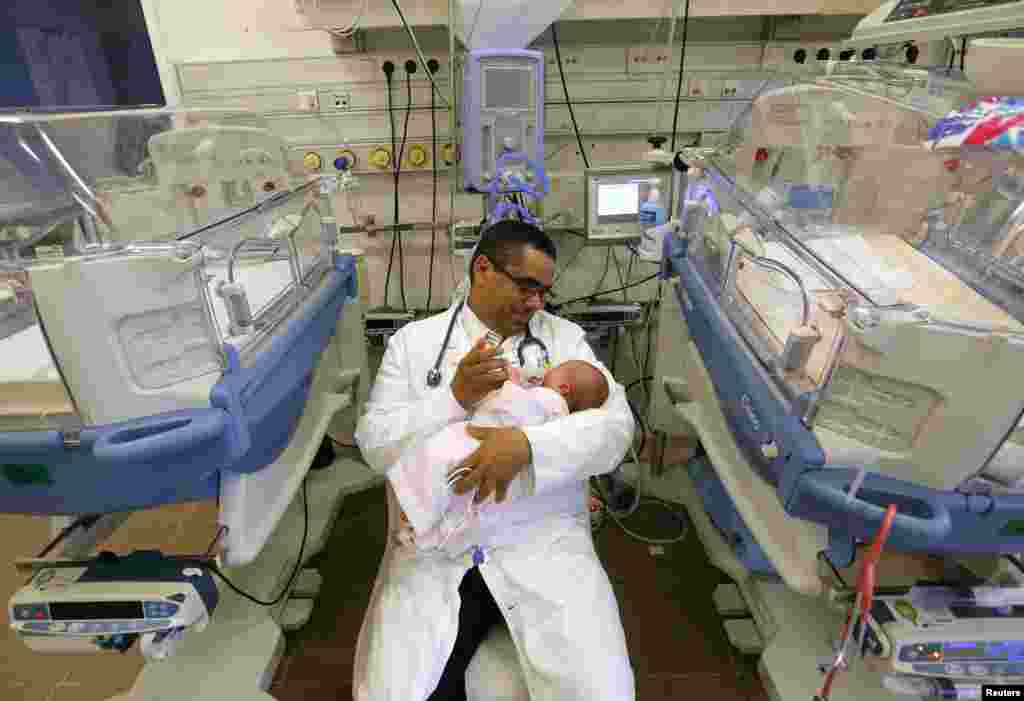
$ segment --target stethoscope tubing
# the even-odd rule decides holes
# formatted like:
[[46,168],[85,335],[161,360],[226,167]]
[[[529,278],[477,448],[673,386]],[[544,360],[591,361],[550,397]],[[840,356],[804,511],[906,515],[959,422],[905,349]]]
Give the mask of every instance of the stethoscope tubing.
[[[441,366],[453,332],[455,324],[465,305],[465,300],[460,300],[449,321],[445,335],[432,368],[427,373],[427,385],[431,388],[437,388],[441,381]],[[526,363],[524,349],[534,345],[540,350],[544,364],[548,363],[549,355],[547,347],[540,339],[533,335],[528,322],[525,333],[517,349],[517,356],[521,367],[525,367]]]

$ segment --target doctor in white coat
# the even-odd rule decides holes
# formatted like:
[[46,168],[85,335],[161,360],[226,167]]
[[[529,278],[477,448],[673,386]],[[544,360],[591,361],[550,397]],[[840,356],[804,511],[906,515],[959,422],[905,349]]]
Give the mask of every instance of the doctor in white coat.
[[392,546],[368,609],[355,656],[353,690],[358,701],[436,701],[465,698],[465,669],[490,627],[505,620],[517,649],[532,701],[634,701],[634,682],[616,597],[592,544],[586,480],[617,468],[629,448],[635,427],[624,389],[596,359],[580,326],[543,311],[543,301],[554,280],[556,251],[549,237],[535,227],[515,221],[502,221],[484,232],[470,265],[471,287],[467,300],[444,313],[405,326],[390,339],[355,438],[371,468],[384,474],[403,451],[451,423],[466,420],[473,405],[507,379],[506,362],[481,342],[489,329],[504,337],[500,353],[518,365],[543,346],[551,366],[570,360],[584,360],[602,367],[609,381],[610,395],[601,409],[582,411],[535,428],[471,428],[481,447],[462,464],[473,470],[459,481],[456,491],[476,490],[476,502],[493,500],[459,556],[417,550],[413,544]]

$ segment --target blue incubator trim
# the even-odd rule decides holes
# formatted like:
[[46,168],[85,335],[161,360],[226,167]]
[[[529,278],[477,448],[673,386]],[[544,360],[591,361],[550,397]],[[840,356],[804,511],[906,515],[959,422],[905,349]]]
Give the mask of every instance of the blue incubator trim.
[[707,457],[702,456],[692,459],[687,465],[687,470],[693,483],[712,522],[733,550],[737,557],[750,572],[777,578],[777,571],[738,512],[732,500]]
[[[954,491],[936,490],[869,472],[856,496],[851,500],[846,496],[860,466],[829,464],[813,433],[802,422],[799,413],[804,401],[787,401],[773,390],[771,377],[740,336],[701,274],[703,262],[687,256],[687,243],[666,239],[663,276],[680,278],[678,296],[689,331],[715,386],[716,394],[738,445],[763,478],[774,487],[788,514],[829,527],[829,556],[837,565],[851,560],[855,541],[869,541],[876,533],[888,504],[895,503],[898,509],[886,547],[897,551],[945,553],[1014,553],[1024,550],[1024,495],[969,495]],[[766,460],[760,447],[770,440],[778,446],[778,458]]]
[[334,332],[345,301],[357,295],[355,260],[350,256],[340,256],[317,290],[287,322],[286,330],[272,341],[269,348],[258,355],[252,368],[240,368],[237,350],[226,344],[227,368],[219,382],[211,389],[210,408],[177,411],[115,424],[83,428],[78,447],[67,447],[60,431],[0,432],[0,513],[67,515],[131,510],[216,497],[221,470],[252,474],[274,461],[285,448],[302,413],[318,358]]

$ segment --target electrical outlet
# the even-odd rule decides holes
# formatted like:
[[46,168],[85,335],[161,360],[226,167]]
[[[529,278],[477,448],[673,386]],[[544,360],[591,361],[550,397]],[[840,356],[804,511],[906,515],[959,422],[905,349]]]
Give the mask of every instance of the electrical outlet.
[[[583,54],[580,52],[562,51],[561,54],[563,72],[577,72],[583,70]],[[557,57],[554,51],[546,53],[545,62],[547,68],[557,73],[558,69]]]
[[644,46],[642,47],[632,47],[627,50],[627,72],[640,73],[659,72],[664,70],[666,65],[672,61],[671,53],[662,46]]
[[293,99],[293,108],[299,111],[306,112],[316,112],[320,110],[320,103],[318,94],[316,90],[304,90],[296,93]]
[[692,98],[709,98],[716,97],[712,81],[705,79],[699,79],[691,78],[688,82],[688,96]]
[[322,103],[327,109],[337,111],[343,111],[351,108],[351,97],[350,93],[344,92],[332,92],[327,94],[322,98]]

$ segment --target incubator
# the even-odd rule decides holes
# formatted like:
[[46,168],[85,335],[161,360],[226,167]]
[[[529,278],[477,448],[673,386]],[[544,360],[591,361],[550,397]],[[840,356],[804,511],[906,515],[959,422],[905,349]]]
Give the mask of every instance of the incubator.
[[353,260],[334,253],[335,231],[321,229],[321,218],[330,218],[329,189],[320,181],[289,178],[284,144],[249,113],[150,111],[0,118],[0,470],[0,512],[48,514],[104,513],[231,494],[243,476],[268,466],[284,450],[305,407],[312,375],[355,285]]
[[[942,552],[1016,552],[1024,549],[1024,396],[1015,380],[1024,368],[1024,155],[1012,123],[1013,101],[982,103],[966,113],[971,88],[941,73],[871,64],[838,64],[823,74],[776,79],[765,87],[742,118],[689,175],[688,194],[678,232],[666,240],[666,267],[679,275],[680,305],[736,441],[791,515],[828,526],[833,557],[848,562],[856,541],[870,539],[890,503],[898,507],[888,547],[896,550]],[[969,129],[970,138],[950,138]]]

